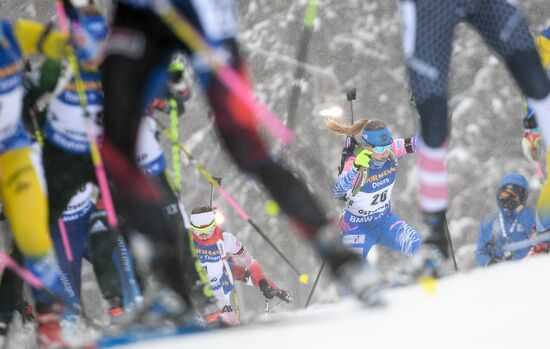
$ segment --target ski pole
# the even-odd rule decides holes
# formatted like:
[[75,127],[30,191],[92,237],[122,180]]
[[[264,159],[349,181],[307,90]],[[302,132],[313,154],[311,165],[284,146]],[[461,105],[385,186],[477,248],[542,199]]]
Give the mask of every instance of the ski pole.
[[300,272],[294,265],[280,250],[262,230],[254,222],[248,214],[236,202],[214,178],[210,174],[191,154],[183,145],[182,143],[175,143],[170,133],[158,119],[154,118],[155,121],[159,124],[162,129],[164,134],[177,145],[187,158],[212,185],[213,187],[217,189],[222,196],[244,220],[248,222],[254,229],[275,251],[298,276],[299,282],[306,284],[308,283],[309,276]]
[[[210,199],[210,205],[208,206],[212,207],[213,203],[214,189],[214,185],[211,186]],[[220,186],[221,184],[222,178],[220,177],[212,177]],[[179,147],[178,150],[179,152]]]
[[[172,147],[172,154],[173,176],[173,181],[174,185],[178,192],[179,192],[181,185],[181,168],[180,153],[178,148],[175,144]],[[174,98],[170,98],[169,101],[170,111],[171,129],[173,138],[179,142],[179,123],[178,106],[177,102]]]
[[541,164],[539,160],[536,160],[535,163],[535,168],[541,184],[544,184],[545,178],[544,180],[544,175],[543,173]]
[[311,290],[309,294],[305,305],[304,308],[307,308],[309,305],[314,293],[322,272],[323,271],[327,261],[328,260],[324,259],[322,264],[318,272]]
[[354,100],[356,100],[356,93],[357,89],[356,88],[352,88],[346,95],[347,99],[350,103],[351,121],[351,125],[353,125],[354,121],[353,101]]
[[77,272],[74,264],[74,260],[71,247],[66,228],[66,226],[62,217],[58,218],[58,226],[61,234],[63,246],[65,251],[65,255],[69,264],[70,268],[71,276],[73,281],[73,285],[76,286],[77,282]]
[[276,310],[275,309],[279,307],[283,302],[282,300],[279,300],[278,303],[277,303],[270,309],[268,313],[272,313]]
[[239,300],[236,287],[234,287],[233,292],[233,296],[235,307],[235,312],[237,320],[240,320]]
[[294,139],[293,133],[282,122],[282,121],[265,106],[254,99],[252,91],[248,85],[235,69],[228,64],[225,58],[212,48],[207,42],[195,29],[189,22],[189,20],[168,0],[151,0],[152,9],[157,15],[174,33],[180,40],[188,46],[190,50],[202,58],[202,63],[207,65],[220,81],[229,91],[252,111],[255,116],[267,129],[272,135],[281,141],[284,145],[288,145],[292,143]]
[[[352,191],[353,197],[362,188],[365,183],[363,182],[367,179],[365,176],[365,169],[363,166],[359,166],[358,171],[359,173],[355,179],[353,184]],[[356,95],[357,89],[353,88],[347,92],[346,97],[350,104],[351,120],[351,125],[354,125],[354,121],[353,100],[356,100]]]
[[448,226],[447,218],[445,213],[443,222],[444,226],[444,231],[445,237],[447,240],[452,259],[455,272],[458,272],[458,268],[453,245]]
[[269,313],[269,300],[267,299],[265,299],[264,314],[264,316],[267,316]]
[[301,85],[305,70],[302,63],[306,62],[310,45],[309,45],[313,31],[313,25],[317,12],[318,0],[308,0],[307,7],[304,14],[303,22],[304,24],[300,38],[298,43],[296,61],[300,63],[297,67],[293,79],[293,85],[288,105],[287,120],[287,127],[292,130],[293,126],[294,117],[299,104]]

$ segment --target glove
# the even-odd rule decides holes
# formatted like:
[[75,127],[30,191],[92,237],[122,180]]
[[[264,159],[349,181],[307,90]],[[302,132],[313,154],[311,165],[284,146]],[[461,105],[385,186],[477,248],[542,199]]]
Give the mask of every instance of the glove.
[[277,289],[275,295],[275,296],[281,300],[286,303],[290,303],[292,302],[292,298],[289,292],[283,289]]
[[266,299],[272,299],[275,297],[277,289],[273,287],[271,287],[266,279],[261,279],[259,282],[259,287],[263,294]]
[[540,138],[540,134],[537,128],[532,129],[525,129],[522,140],[522,149],[525,157],[529,160],[534,161],[538,161],[538,149]]
[[550,248],[550,243],[546,242],[543,242],[533,246],[533,253],[536,254],[548,253]]
[[163,99],[155,98],[151,103],[151,108],[165,112],[168,112],[169,110],[169,106],[167,102]]
[[369,162],[370,164],[372,152],[367,149],[363,149],[357,156],[354,161],[354,167],[357,171],[358,170],[360,166],[365,167],[369,167]]
[[233,276],[234,280],[236,280],[241,281],[246,283],[248,280],[250,276],[250,271],[249,271],[245,268],[235,263],[233,263],[231,269]]

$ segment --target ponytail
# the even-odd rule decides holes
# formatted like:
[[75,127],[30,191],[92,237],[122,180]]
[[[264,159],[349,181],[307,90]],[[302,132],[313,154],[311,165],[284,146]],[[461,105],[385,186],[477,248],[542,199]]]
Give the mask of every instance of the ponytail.
[[326,129],[334,133],[348,136],[352,137],[360,133],[369,121],[368,119],[361,119],[355,122],[351,125],[346,125],[341,122],[339,117],[330,117],[325,120],[325,125]]

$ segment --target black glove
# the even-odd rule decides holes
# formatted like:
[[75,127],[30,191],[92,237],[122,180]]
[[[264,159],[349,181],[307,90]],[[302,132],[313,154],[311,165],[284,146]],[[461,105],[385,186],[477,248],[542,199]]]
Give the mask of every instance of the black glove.
[[259,282],[259,287],[263,294],[266,299],[273,299],[276,294],[277,289],[274,288],[270,286],[269,285],[266,279],[261,279]]
[[291,303],[292,301],[292,297],[290,294],[290,293],[283,289],[277,289],[275,294],[278,298],[286,303]]

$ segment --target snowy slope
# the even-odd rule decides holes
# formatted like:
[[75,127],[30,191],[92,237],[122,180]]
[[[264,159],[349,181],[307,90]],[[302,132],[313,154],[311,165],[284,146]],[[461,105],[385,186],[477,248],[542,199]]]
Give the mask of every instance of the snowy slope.
[[238,328],[211,332],[183,337],[152,341],[125,347],[133,349],[150,348],[160,349],[177,348],[213,348],[217,347],[246,349],[319,348],[473,348],[546,348],[550,346],[547,335],[550,322],[550,257],[545,256],[520,262],[497,265],[484,270],[480,269],[446,278],[438,282],[436,294],[429,294],[418,285],[386,292],[385,298],[388,305],[380,308],[365,308],[353,300],[347,300],[336,304],[316,305],[307,310],[270,316],[264,323]]

